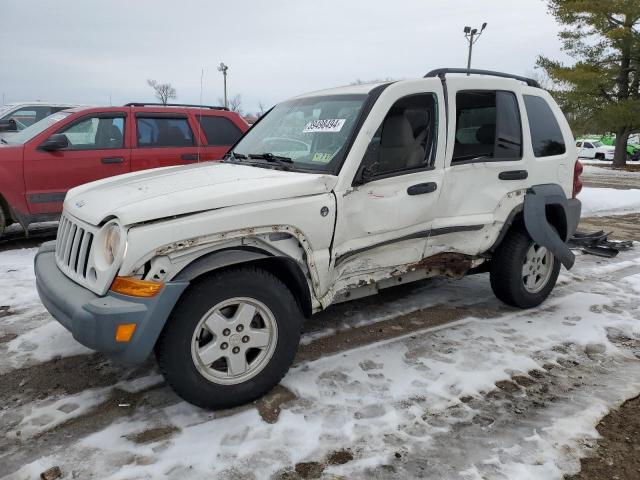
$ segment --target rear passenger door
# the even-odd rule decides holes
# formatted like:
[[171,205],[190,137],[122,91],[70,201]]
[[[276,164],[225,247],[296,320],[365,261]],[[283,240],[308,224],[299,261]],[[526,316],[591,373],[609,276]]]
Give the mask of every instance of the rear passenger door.
[[[523,141],[523,125],[524,105],[517,91],[492,89],[468,89],[469,82],[447,79],[450,90],[447,163],[442,194],[439,199],[437,211],[427,248],[430,254],[446,251],[458,251],[471,254],[490,247],[492,239],[480,230],[491,230],[499,219],[501,206],[508,207],[505,197],[510,193],[526,187],[528,174],[527,165],[529,161],[524,154]],[[480,238],[488,244],[486,248],[478,242]],[[482,80],[478,78],[477,83],[482,84]]]
[[200,159],[200,155],[204,153],[203,148],[199,147],[194,126],[190,123],[188,115],[184,113],[154,112],[136,112],[134,116],[135,120],[135,139],[136,145],[132,151],[132,159],[131,163],[133,171],[167,166],[197,163]]
[[201,128],[205,138],[206,146],[206,160],[220,160],[244,133],[245,128],[243,130],[230,119],[222,115],[216,115],[196,114],[195,116]]

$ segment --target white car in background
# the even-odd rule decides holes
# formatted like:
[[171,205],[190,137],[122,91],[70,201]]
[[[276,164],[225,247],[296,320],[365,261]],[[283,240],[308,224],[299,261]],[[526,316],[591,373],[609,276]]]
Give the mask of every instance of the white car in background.
[[5,138],[16,133],[56,112],[69,108],[79,106],[72,104],[65,104],[41,102],[25,102],[23,103],[16,103],[6,104],[0,107],[0,138]]
[[597,140],[580,140],[576,142],[576,148],[578,153],[578,157],[581,158],[603,160],[613,160],[614,157],[615,147],[606,145]]

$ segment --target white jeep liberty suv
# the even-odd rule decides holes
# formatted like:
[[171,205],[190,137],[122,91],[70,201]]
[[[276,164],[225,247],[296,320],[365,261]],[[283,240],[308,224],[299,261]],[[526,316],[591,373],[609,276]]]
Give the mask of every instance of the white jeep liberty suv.
[[154,350],[162,373],[175,391],[189,402],[207,408],[223,408],[245,403],[269,391],[285,375],[295,356],[304,319],[334,303],[374,294],[383,288],[438,275],[458,276],[487,271],[496,297],[511,305],[525,309],[540,304],[554,288],[561,264],[570,269],[575,259],[565,243],[575,230],[580,216],[580,167],[570,127],[553,99],[531,79],[482,70],[440,69],[421,79],[344,87],[302,95],[274,106],[231,150],[225,160],[132,173],[79,186],[68,193],[56,241],[43,244],[35,259],[38,292],[46,308],[80,343],[123,362],[141,362]]

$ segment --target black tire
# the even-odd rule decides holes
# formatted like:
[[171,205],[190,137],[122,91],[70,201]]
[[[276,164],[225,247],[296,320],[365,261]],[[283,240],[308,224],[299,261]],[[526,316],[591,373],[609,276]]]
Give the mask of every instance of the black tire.
[[490,280],[492,289],[496,297],[505,303],[512,306],[525,309],[537,306],[545,300],[553,289],[557,280],[561,266],[560,262],[551,255],[553,262],[550,275],[540,290],[534,293],[526,289],[523,279],[523,267],[525,263],[527,253],[534,243],[524,228],[514,227],[507,234],[495,252],[491,261]]
[[[277,277],[259,268],[241,267],[222,271],[211,275],[189,287],[182,296],[169,318],[155,346],[155,354],[163,376],[176,393],[185,400],[202,408],[215,409],[234,407],[251,401],[265,394],[278,384],[291,366],[298,348],[302,326],[302,313],[292,293]],[[273,315],[277,331],[277,338],[273,352],[270,358],[255,376],[243,382],[229,385],[216,383],[199,371],[192,353],[192,343],[195,331],[202,318],[215,306],[226,300],[243,297],[260,302],[267,307]]]
[[605,159],[605,155],[601,153],[597,153],[596,155],[595,153],[595,159],[598,160],[604,161]]

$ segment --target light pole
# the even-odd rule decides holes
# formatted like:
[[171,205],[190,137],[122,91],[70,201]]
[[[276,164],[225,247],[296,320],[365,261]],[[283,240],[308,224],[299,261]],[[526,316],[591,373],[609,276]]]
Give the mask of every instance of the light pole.
[[224,107],[228,109],[227,88],[227,71],[229,67],[223,63],[221,62],[218,68],[218,71],[222,72],[224,79]]
[[[480,31],[476,28],[472,28],[468,26],[464,27],[465,38],[466,38],[469,44],[468,57],[467,70],[470,70],[471,66],[472,52],[473,46],[477,41],[487,26],[486,22],[482,24]],[[466,74],[469,75],[469,73]]]

